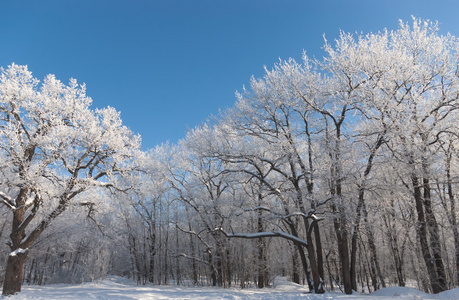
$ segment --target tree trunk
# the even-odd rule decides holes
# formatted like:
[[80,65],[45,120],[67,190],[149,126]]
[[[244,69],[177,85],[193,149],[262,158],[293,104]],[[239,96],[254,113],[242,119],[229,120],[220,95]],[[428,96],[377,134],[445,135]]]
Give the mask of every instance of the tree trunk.
[[[374,147],[371,150],[365,170],[363,174],[363,182],[359,185],[358,194],[358,204],[356,210],[356,218],[354,227],[351,239],[351,263],[350,267],[352,288],[353,290],[357,291],[356,266],[357,245],[357,241],[359,232],[361,215],[361,210],[364,209],[366,214],[365,205],[365,191],[367,179],[370,173],[373,166],[373,161],[376,153],[383,143],[383,135],[378,137]],[[383,286],[385,286],[383,278],[382,280]],[[377,254],[374,254],[375,259]],[[379,265],[377,265],[377,266],[379,270]],[[368,233],[372,234],[371,232]]]
[[262,288],[266,287],[268,282],[267,269],[266,263],[265,246],[264,240],[260,238],[258,241],[258,288]]
[[[342,191],[342,182],[343,178],[342,171],[340,137],[341,139],[341,126],[344,120],[344,115],[346,111],[346,106],[343,106],[342,113],[340,120],[333,119],[335,124],[336,134],[333,148],[329,153],[331,160],[330,178],[331,178],[330,194],[334,198],[331,202],[331,208],[334,213],[338,213],[338,217],[335,217],[333,221],[335,232],[337,237],[338,249],[342,278],[342,282],[344,286],[344,290],[346,294],[352,294],[352,282],[351,278],[349,246],[346,213],[344,210]],[[337,199],[340,203],[336,203]]]
[[226,243],[227,247],[226,246],[226,250],[225,269],[226,267],[225,276],[225,280],[227,283],[227,287],[229,287],[229,289],[232,285],[233,273],[232,258],[231,253],[229,248],[228,243]]
[[430,238],[430,247],[433,254],[434,263],[436,272],[436,281],[437,287],[432,287],[434,293],[438,293],[446,290],[447,288],[446,272],[444,266],[441,250],[441,245],[439,233],[439,228],[438,223],[435,217],[432,206],[431,197],[430,187],[428,178],[424,177],[423,179],[424,197],[425,216]]
[[[266,244],[264,238],[259,238],[257,242],[258,252],[258,288],[263,288],[268,285],[267,261],[266,252]],[[258,210],[257,221],[257,231],[260,232],[264,231],[263,221],[262,210]],[[260,193],[258,197],[259,201],[258,205],[261,206],[262,195]]]
[[168,255],[169,247],[168,240],[169,242],[169,231],[167,227],[164,231],[165,233],[164,255],[164,274],[163,283],[164,285],[168,285],[169,279],[169,259]]
[[[307,280],[309,290],[311,291],[314,289],[313,282],[307,261],[303,246],[297,243],[295,243],[295,245],[298,251]],[[298,233],[295,226],[293,221],[292,220],[288,220],[287,224],[289,227],[293,236],[298,237]]]
[[377,255],[376,244],[375,238],[373,232],[369,226],[368,215],[368,211],[367,211],[365,203],[363,205],[363,210],[364,220],[367,225],[366,229],[370,250],[370,254],[372,267],[373,269],[374,267],[376,276],[380,278],[379,279],[383,288],[385,288],[386,284],[383,276],[381,270],[379,262]]
[[[350,262],[348,242],[348,235],[346,230],[343,225],[336,218],[334,221],[338,244],[338,251],[341,267],[341,271],[343,280],[344,290],[346,294],[352,294],[352,287],[350,267]],[[345,217],[341,217],[341,221]]]
[[[11,239],[10,244],[10,250],[12,251],[8,257],[5,275],[5,280],[3,286],[3,295],[12,295],[21,291],[21,287],[23,278],[23,271],[28,251],[28,247],[21,248],[22,239],[25,237],[24,230],[19,230],[24,220],[25,210],[25,200],[29,192],[30,191],[26,188],[20,190],[15,203],[22,206],[18,207],[13,213],[12,228],[10,236]],[[25,248],[26,251],[22,251]]]
[[[198,272],[197,268],[196,259],[193,259],[192,262],[192,272],[193,284],[194,286],[198,285]],[[196,257],[196,253],[195,246],[193,238],[194,237],[190,235],[190,240],[191,254],[193,258]]]
[[421,250],[426,267],[427,267],[428,275],[433,293],[438,293],[441,291],[438,282],[437,274],[435,268],[432,257],[430,252],[428,240],[427,235],[427,226],[425,218],[424,209],[422,198],[421,188],[419,184],[419,179],[415,175],[411,175],[411,178],[414,190],[414,195],[416,207],[417,215],[417,233],[420,243]]
[[398,286],[405,287],[405,282],[403,273],[404,267],[403,269],[404,260],[403,255],[405,247],[407,237],[409,233],[408,229],[405,230],[405,235],[404,240],[402,243],[401,250],[399,247],[399,243],[396,232],[393,225],[391,220],[395,219],[394,206],[394,202],[390,200],[391,207],[391,211],[390,209],[389,215],[384,214],[383,217],[384,223],[387,229],[386,235],[388,242],[391,256],[393,257],[394,264],[397,275]]
[[[318,226],[315,219],[310,225],[311,228],[306,228],[307,234],[307,240],[308,244],[307,248],[310,265],[312,278],[313,280],[314,293],[321,294],[325,292],[323,285],[323,279],[319,272],[318,261],[316,257],[317,252],[314,247],[312,236],[313,228]],[[316,242],[318,240],[320,243],[320,237],[316,236]],[[314,233],[318,235],[318,230]],[[316,245],[319,247],[321,245]]]
[[454,240],[455,249],[456,271],[456,279],[455,284],[459,286],[459,234],[457,224],[456,210],[455,203],[455,199],[453,189],[453,185],[451,175],[451,164],[453,145],[451,141],[448,151],[447,155],[446,164],[447,188],[449,200],[450,200],[449,219],[452,228]]
[[323,255],[322,244],[321,240],[319,227],[317,223],[316,222],[313,226],[315,240],[316,244],[317,262],[318,272],[320,277],[323,283],[325,280],[324,261]]
[[[308,283],[310,290],[314,290],[314,293],[323,293],[322,279],[319,274],[316,256],[317,252],[316,253],[312,237],[313,229],[309,222],[309,218],[303,218],[303,221],[306,234],[307,244],[306,249],[308,253],[309,262],[310,270],[308,270],[307,265],[304,269],[306,275],[308,279]],[[296,192],[297,205],[302,213],[306,216],[308,213],[305,208],[303,198],[303,193],[301,189],[294,162],[290,160],[290,168],[292,173],[292,177],[290,180],[295,188]],[[308,191],[309,195],[312,195],[312,185],[308,184]],[[311,224],[315,224],[317,227],[317,220],[313,220]],[[304,165],[301,169],[305,170]],[[300,163],[301,161],[299,158],[298,160]],[[312,207],[314,210],[314,203]],[[317,240],[320,241],[320,238]],[[301,256],[301,249],[300,254]]]
[[156,204],[154,204],[153,209],[153,217],[149,225],[149,278],[149,282],[154,283],[155,275],[155,260],[157,251],[156,242],[157,235],[156,234]]
[[223,266],[223,246],[219,236],[217,236],[216,251],[216,259],[217,279],[217,283],[219,287],[223,287],[224,286],[223,281],[223,273],[224,275]]
[[209,247],[207,250],[208,256],[208,264],[210,268],[211,276],[212,286],[217,286],[217,270],[215,266],[213,260],[213,256],[212,251]]
[[10,254],[8,257],[5,275],[5,280],[3,284],[3,296],[13,295],[20,292],[22,284],[23,278],[23,272],[28,252],[29,251],[25,251],[25,253],[17,253],[14,255]]
[[298,265],[298,260],[296,251],[294,250],[292,254],[292,282],[297,283],[295,284],[300,284],[300,277]]
[[334,292],[334,286],[335,284],[330,263],[329,258],[328,258],[331,253],[331,251],[328,251],[325,256],[327,268],[329,277],[330,287],[330,291]]
[[346,217],[343,211],[337,212],[336,203],[332,202],[331,208],[334,213],[339,212],[339,217],[335,217],[333,221],[335,233],[337,238],[338,253],[340,265],[340,269],[342,278],[342,283],[344,286],[344,290],[346,294],[352,294],[352,283],[351,274],[349,249],[348,240],[348,234],[346,226]]
[[356,210],[356,218],[354,222],[353,230],[351,238],[351,257],[350,268],[352,288],[353,290],[357,291],[356,265],[357,259],[357,245],[359,233],[360,226],[361,212],[363,206],[364,200],[364,190],[363,186],[359,186],[359,199],[358,204]]

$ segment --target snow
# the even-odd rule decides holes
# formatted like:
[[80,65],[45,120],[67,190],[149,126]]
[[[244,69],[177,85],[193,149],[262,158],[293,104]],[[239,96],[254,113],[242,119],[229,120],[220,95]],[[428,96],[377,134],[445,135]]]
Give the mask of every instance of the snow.
[[14,210],[15,208],[16,210],[16,206],[15,206],[12,198],[0,191],[0,198],[2,198],[2,202],[8,206],[10,208]]
[[409,294],[416,297],[427,298],[430,296],[430,295],[421,291],[412,288],[402,287],[394,286],[396,287],[389,287],[378,290],[372,293],[373,296],[378,296],[391,295],[396,296],[404,294]]
[[445,299],[451,300],[455,300],[459,299],[459,288],[454,288],[456,289],[449,290],[438,294],[439,298],[437,299],[447,300]]
[[307,288],[287,281],[285,277],[276,277],[273,288],[253,289],[198,287],[191,287],[175,286],[137,285],[129,279],[109,275],[104,281],[77,285],[67,285],[61,284],[42,286],[23,286],[22,292],[17,295],[7,298],[13,300],[23,300],[66,299],[70,300],[85,299],[129,300],[140,299],[188,299],[199,300],[222,299],[244,299],[253,300],[257,299],[272,300],[280,299],[293,300],[299,299],[304,300],[361,300],[365,299],[390,300],[448,300],[459,299],[459,289],[455,289],[435,295],[430,295],[411,288],[390,287],[379,290],[370,295],[357,294],[347,295],[337,292],[316,295],[307,293]]
[[12,199],[8,196],[2,192],[0,190],[0,197],[2,197],[7,200],[7,201],[12,202]]
[[19,248],[15,250],[11,252],[10,252],[9,256],[14,257],[12,256],[16,256],[21,253],[22,254],[26,253],[28,250],[28,248],[25,249]]
[[25,204],[26,208],[27,207],[33,204],[35,197],[35,195],[30,196],[26,201]]

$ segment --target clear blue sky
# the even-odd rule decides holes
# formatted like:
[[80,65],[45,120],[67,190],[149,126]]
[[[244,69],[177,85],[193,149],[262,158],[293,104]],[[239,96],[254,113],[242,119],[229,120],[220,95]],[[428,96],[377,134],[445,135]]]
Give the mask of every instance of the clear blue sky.
[[36,77],[42,79],[47,74],[52,73],[65,83],[72,77],[87,85],[87,94],[93,98],[93,107],[113,106],[122,113],[123,122],[133,131],[142,135],[144,150],[168,140],[174,143],[185,136],[187,130],[203,122],[212,114],[218,114],[219,109],[232,106],[235,100],[234,93],[249,81],[252,74],[257,77],[262,76],[264,66],[271,67],[279,58],[286,59],[292,57],[299,60],[304,48],[310,56],[322,57],[323,33],[330,42],[336,38],[340,30],[365,33],[397,28],[399,19],[411,22],[411,14],[422,19],[439,20],[441,32],[459,36],[459,1],[371,0],[362,1],[342,0],[331,1],[255,0],[176,0],[124,0],[39,0],[1,0],[0,5],[0,66],[6,67],[12,63],[26,64]]

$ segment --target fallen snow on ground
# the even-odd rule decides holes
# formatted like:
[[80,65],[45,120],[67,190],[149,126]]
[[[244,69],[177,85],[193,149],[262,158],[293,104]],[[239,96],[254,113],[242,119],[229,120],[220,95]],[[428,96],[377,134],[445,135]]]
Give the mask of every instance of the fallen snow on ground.
[[350,300],[354,299],[397,300],[455,300],[459,299],[459,288],[436,295],[430,295],[411,288],[393,287],[381,289],[370,295],[363,295],[359,294],[347,295],[340,293],[327,293],[320,295],[308,294],[306,287],[289,282],[284,277],[276,277],[273,288],[257,289],[243,289],[231,288],[227,289],[206,287],[156,286],[152,285],[140,286],[125,278],[111,276],[99,283],[87,283],[79,285],[65,285],[61,284],[42,286],[23,286],[22,293],[8,298],[8,300],[31,299],[41,300],[62,299],[70,300],[101,299],[111,300],[158,299],[191,299],[195,300],[234,299],[257,299],[272,300],[279,299],[293,300],[297,299],[306,300]]

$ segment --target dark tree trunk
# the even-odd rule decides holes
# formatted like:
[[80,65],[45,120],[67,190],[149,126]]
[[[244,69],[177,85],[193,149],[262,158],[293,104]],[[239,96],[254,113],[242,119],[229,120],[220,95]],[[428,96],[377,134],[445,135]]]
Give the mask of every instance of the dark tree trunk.
[[414,190],[414,197],[416,206],[417,216],[417,233],[420,243],[421,250],[423,258],[427,268],[428,275],[433,293],[437,293],[441,292],[433,259],[430,252],[428,240],[427,235],[427,226],[425,218],[424,209],[422,198],[421,188],[419,184],[419,178],[412,174],[411,178]]
[[[451,175],[451,164],[452,154],[450,150],[447,155],[446,164],[447,186],[448,196],[450,204],[449,213],[449,220],[452,228],[454,240],[455,249],[456,271],[456,279],[455,284],[459,286],[459,234],[457,224],[455,201],[456,201],[454,196],[452,180]],[[449,147],[452,148],[452,142]]]
[[[20,191],[15,201],[17,209],[13,210],[13,217],[10,238],[10,249],[15,253],[21,249],[25,249],[24,253],[19,252],[16,256],[12,256],[8,258],[6,271],[5,274],[5,282],[3,288],[3,295],[9,295],[20,291],[23,277],[23,269],[27,256],[27,251],[41,234],[55,218],[59,216],[68,206],[70,200],[76,196],[79,192],[75,192],[68,194],[63,194],[60,198],[58,206],[45,218],[26,236],[25,231],[27,227],[35,217],[36,214],[39,207],[38,196],[35,196],[34,204],[32,209],[26,217],[26,199],[30,193],[29,188],[23,188]],[[67,185],[69,189],[73,188],[73,181]]]
[[331,251],[328,251],[325,256],[327,268],[329,277],[330,287],[330,291],[334,292],[334,283],[335,285],[334,279],[332,274],[332,270],[329,259],[328,258],[331,253]]
[[316,244],[317,261],[318,273],[323,283],[325,280],[324,262],[322,245],[319,227],[317,223],[316,222],[313,226],[315,240]]
[[[309,260],[311,268],[311,273],[313,281],[314,292],[320,294],[324,293],[325,291],[323,287],[323,278],[320,274],[318,265],[318,261],[316,257],[317,252],[314,247],[312,235],[313,229],[315,227],[317,227],[317,221],[315,220],[306,228],[307,232],[307,240],[308,244],[307,248]],[[320,242],[320,236],[316,235],[316,242],[317,240]],[[314,233],[318,235],[318,230]],[[320,248],[320,244],[316,245]]]
[[137,249],[137,243],[136,239],[133,235],[132,232],[129,237],[130,245],[130,250],[132,258],[132,261],[134,265],[135,271],[135,277],[138,284],[142,283],[141,282],[141,268],[140,261],[138,255],[139,255]]
[[354,222],[354,226],[351,239],[351,259],[350,268],[352,288],[353,290],[357,291],[356,265],[357,259],[357,252],[358,238],[360,226],[361,212],[364,201],[364,191],[363,187],[359,187],[359,199],[358,204],[356,210],[356,218]]
[[224,270],[223,269],[223,245],[221,240],[219,239],[221,238],[217,236],[216,251],[216,259],[217,279],[217,283],[219,287],[223,287],[224,286],[223,279]]
[[[176,256],[176,284],[179,285],[181,284],[181,270],[180,265],[179,256]],[[176,246],[178,250],[179,248],[179,235],[178,228],[176,225]]]
[[[380,135],[377,140],[374,147],[371,150],[363,176],[363,181],[358,190],[358,204],[356,210],[356,218],[354,227],[351,239],[351,263],[350,267],[352,288],[353,290],[357,291],[356,266],[357,242],[359,231],[361,215],[361,210],[365,208],[365,191],[367,179],[370,173],[373,166],[373,161],[376,153],[383,143],[383,135]],[[368,233],[372,235],[372,231]],[[376,253],[372,256],[376,257]],[[385,286],[384,282],[382,286]],[[366,210],[363,212],[366,213]]]
[[303,246],[297,244],[296,247],[299,253],[303,268],[303,270],[305,273],[307,279],[308,287],[311,290],[313,290],[313,284],[311,280],[311,276],[308,265],[305,252]]
[[[231,287],[232,283],[232,277],[233,273],[231,252],[230,251],[229,246],[226,247],[225,267],[225,279],[224,279],[227,284],[227,287]],[[228,243],[225,244],[228,245]]]
[[[313,282],[306,257],[303,246],[297,243],[295,243],[295,245],[297,249],[300,256],[303,268],[304,271],[306,276],[309,290],[313,290],[314,289]],[[293,220],[289,219],[286,223],[290,229],[293,236],[298,237],[298,233],[294,224]]]
[[[10,244],[10,250],[12,251],[8,257],[5,275],[5,280],[3,286],[3,295],[12,295],[21,291],[21,287],[23,278],[23,271],[28,251],[27,247],[21,248],[22,244],[21,243],[23,238],[25,237],[24,230],[20,229],[24,220],[25,210],[25,200],[29,192],[27,188],[20,190],[15,203],[23,206],[13,211],[12,229],[10,236],[11,239]],[[21,249],[27,249],[24,251]]]
[[298,265],[298,260],[296,252],[297,251],[293,251],[292,256],[292,282],[297,283],[295,284],[300,284],[300,277]]
[[351,261],[349,251],[349,242],[347,224],[346,214],[343,203],[342,186],[343,175],[342,174],[341,151],[340,141],[341,135],[341,129],[346,111],[346,106],[344,106],[339,120],[332,118],[335,125],[336,133],[333,149],[331,147],[329,154],[331,160],[330,179],[330,195],[334,198],[331,202],[331,210],[339,215],[333,219],[334,228],[337,238],[338,248],[338,252],[340,263],[342,279],[342,282],[344,286],[344,290],[346,294],[352,294],[352,283],[350,265]]
[[[258,288],[265,288],[268,284],[267,260],[266,253],[266,244],[264,238],[259,238],[257,243],[258,251]],[[257,232],[263,232],[264,230],[263,221],[262,210],[258,210],[257,221]],[[260,193],[258,197],[259,201],[258,206],[262,204],[261,202],[262,196]]]
[[28,251],[25,251],[25,253],[18,253],[15,255],[9,255],[7,262],[6,270],[5,275],[5,279],[3,285],[3,295],[7,296],[9,295],[13,295],[20,292],[22,284],[23,278],[23,273],[24,267],[26,260]]
[[211,276],[212,286],[217,286],[217,270],[215,267],[213,260],[212,250],[209,248],[207,249],[208,257],[208,264],[210,268]]
[[[430,247],[433,254],[434,263],[436,272],[436,281],[437,285],[436,290],[438,290],[433,293],[438,293],[447,290],[447,286],[446,273],[444,266],[441,250],[441,245],[439,233],[439,227],[432,208],[431,196],[429,180],[425,177],[423,178],[424,198],[425,216],[430,238]],[[434,287],[431,288],[434,290]]]
[[168,285],[169,279],[169,254],[168,256],[169,246],[168,242],[169,238],[169,233],[168,229],[166,229],[164,230],[165,234],[164,255],[164,276],[163,280],[164,285]]
[[150,241],[149,250],[149,254],[150,258],[149,263],[149,282],[154,283],[154,279],[155,263],[155,259],[156,249],[154,243],[154,241]]
[[338,247],[338,252],[340,260],[341,270],[343,280],[344,290],[346,294],[352,294],[352,287],[350,267],[350,262],[348,242],[348,235],[346,230],[342,224],[341,224],[336,218],[334,222],[335,226],[335,230],[337,235]]
[[[346,294],[352,294],[352,283],[351,274],[349,249],[348,238],[348,234],[346,226],[346,217],[344,211],[338,211],[336,204],[334,199],[331,206],[333,212],[338,213],[340,217],[335,217],[333,221],[334,228],[337,239],[338,253],[340,265],[340,269],[342,278],[342,283],[344,286],[344,290]],[[336,195],[341,196],[341,188],[338,180],[338,186]]]
[[153,211],[153,217],[150,224],[149,229],[149,278],[149,282],[154,283],[155,276],[154,271],[155,273],[155,260],[157,251],[156,242],[156,237],[157,239],[156,232],[156,205],[154,202]]
[[394,209],[395,211],[393,199],[392,201],[390,201],[391,205],[391,209],[388,215],[383,215],[384,224],[387,228],[386,236],[387,236],[389,246],[391,255],[393,258],[397,276],[398,285],[404,288],[405,282],[403,273],[404,267],[403,269],[404,260],[403,255],[407,237],[409,233],[407,229],[406,231],[404,239],[402,243],[401,250],[399,247],[399,243],[396,232],[393,225],[391,224],[393,219],[395,219]]
[[[324,275],[323,266],[322,248],[317,220],[313,220],[310,225],[308,218],[303,218],[307,238],[307,249],[310,268],[310,272],[305,269],[305,272],[308,278],[308,283],[311,290],[311,278],[312,280],[313,289],[315,293],[324,293],[323,282]],[[296,148],[291,135],[287,134],[288,140],[294,150],[296,161],[291,156],[290,165],[292,175],[290,179],[297,193],[297,204],[301,211],[305,216],[308,215],[303,199],[303,192],[300,186],[300,178],[296,169],[296,163],[298,163],[303,174],[305,182],[310,199],[312,199],[314,184],[313,174],[314,170],[312,159],[313,155],[311,138],[308,121],[304,117],[305,127],[305,131],[307,136],[308,150],[308,168],[304,163]],[[314,212],[316,205],[314,201],[311,201],[311,208]],[[315,236],[315,241],[312,237],[313,232]],[[316,250],[314,246],[314,241],[316,242]]]
[[267,270],[266,259],[265,248],[264,250],[265,245],[264,240],[260,238],[258,242],[258,284],[258,288],[263,288],[267,286],[268,284],[268,277]]
[[375,274],[378,276],[382,286],[383,288],[387,287],[383,276],[381,270],[379,262],[377,255],[377,251],[375,239],[373,232],[369,226],[368,215],[368,211],[367,211],[365,203],[364,202],[363,209],[364,220],[367,225],[366,230],[370,249],[370,253],[372,268],[374,268]]
[[[193,285],[198,285],[198,272],[197,268],[196,259],[194,259],[192,261],[192,273]],[[197,257],[196,256],[196,253],[194,240],[192,235],[190,235],[190,242],[191,254],[193,258]],[[191,225],[192,224],[188,223],[189,227],[190,232],[192,230]]]

